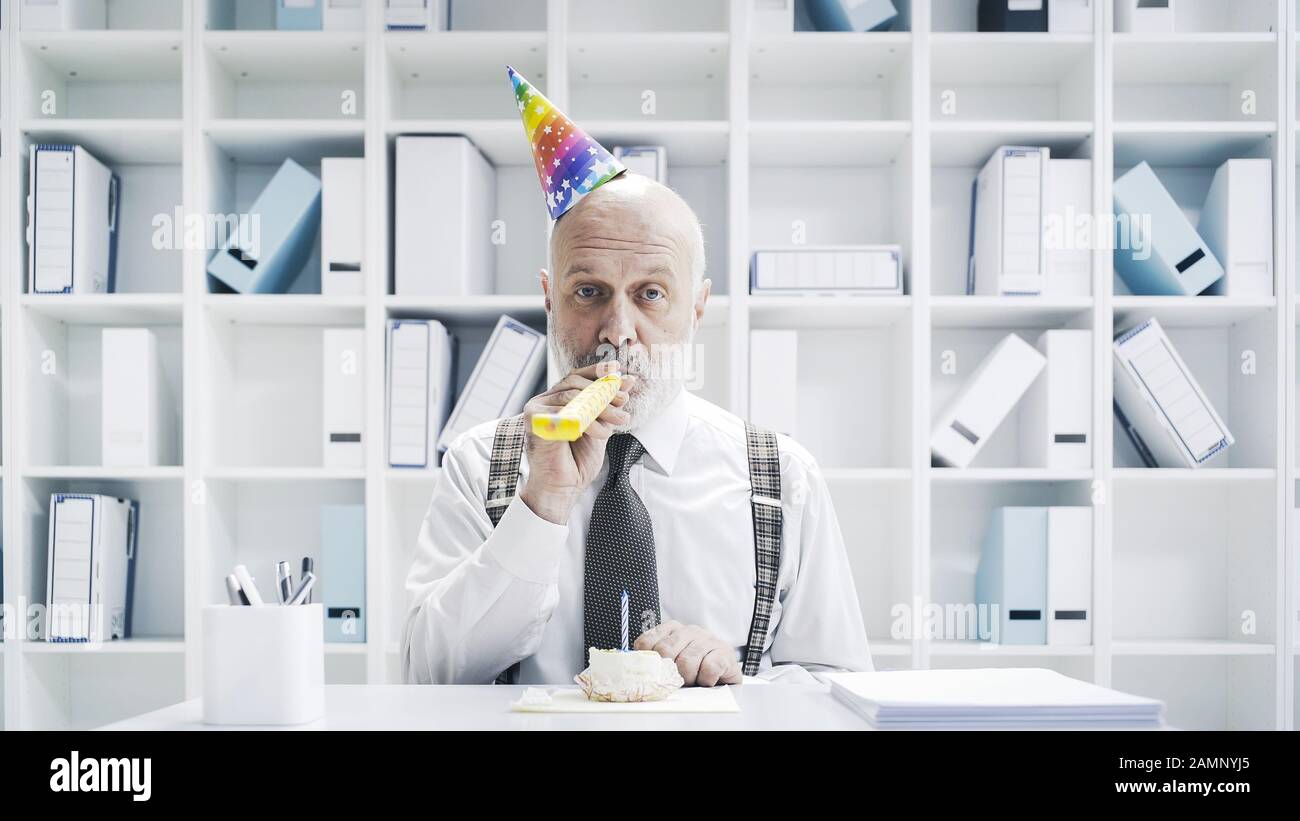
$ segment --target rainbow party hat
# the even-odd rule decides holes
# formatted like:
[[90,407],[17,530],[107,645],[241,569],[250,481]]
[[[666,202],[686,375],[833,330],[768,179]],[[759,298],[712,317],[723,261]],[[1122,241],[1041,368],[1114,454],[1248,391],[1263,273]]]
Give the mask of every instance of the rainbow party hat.
[[622,162],[570,120],[528,81],[507,65],[508,75],[512,82],[517,104],[533,154],[539,178],[551,217],[557,220],[588,193],[626,170]]

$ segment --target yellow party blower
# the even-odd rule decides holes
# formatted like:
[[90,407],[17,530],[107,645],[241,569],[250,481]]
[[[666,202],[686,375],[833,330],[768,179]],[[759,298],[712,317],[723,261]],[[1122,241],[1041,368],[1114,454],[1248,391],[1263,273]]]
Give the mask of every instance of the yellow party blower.
[[532,420],[532,433],[543,439],[553,441],[576,441],[611,402],[620,388],[622,380],[618,373],[612,373],[598,379],[586,387],[557,413],[533,415]]

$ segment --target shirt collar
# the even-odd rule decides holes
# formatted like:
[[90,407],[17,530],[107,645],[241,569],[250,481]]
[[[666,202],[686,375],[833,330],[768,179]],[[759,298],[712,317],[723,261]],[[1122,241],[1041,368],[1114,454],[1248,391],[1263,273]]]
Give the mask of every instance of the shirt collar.
[[685,435],[689,415],[688,400],[688,393],[683,387],[677,395],[661,412],[648,422],[632,432],[650,457],[665,475],[671,475]]

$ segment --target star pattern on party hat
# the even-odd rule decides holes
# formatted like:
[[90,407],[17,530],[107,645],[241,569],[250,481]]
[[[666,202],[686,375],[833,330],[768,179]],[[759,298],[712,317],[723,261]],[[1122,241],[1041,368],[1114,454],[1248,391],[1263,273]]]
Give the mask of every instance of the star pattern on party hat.
[[546,203],[552,219],[557,219],[571,208],[585,195],[627,169],[622,162],[570,120],[527,80],[508,65],[507,72],[512,82],[517,105],[532,152],[540,183],[546,196]]

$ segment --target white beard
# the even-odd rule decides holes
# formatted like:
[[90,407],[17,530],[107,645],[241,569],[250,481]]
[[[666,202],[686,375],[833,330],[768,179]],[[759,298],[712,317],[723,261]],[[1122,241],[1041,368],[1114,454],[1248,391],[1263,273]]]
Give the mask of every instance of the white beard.
[[[644,347],[634,349],[624,344],[617,354],[621,373],[637,375],[638,379],[628,400],[622,407],[632,417],[628,423],[613,429],[618,432],[634,432],[654,418],[674,400],[685,384],[686,376],[679,367],[663,367],[656,369],[654,359]],[[550,328],[548,323],[548,342],[562,376],[580,368],[604,361],[604,357],[598,351],[578,354],[564,349]],[[674,344],[687,348],[693,343],[693,332],[688,332],[686,340]],[[660,362],[668,363],[673,357],[658,357]],[[664,373],[654,373],[660,369]]]

